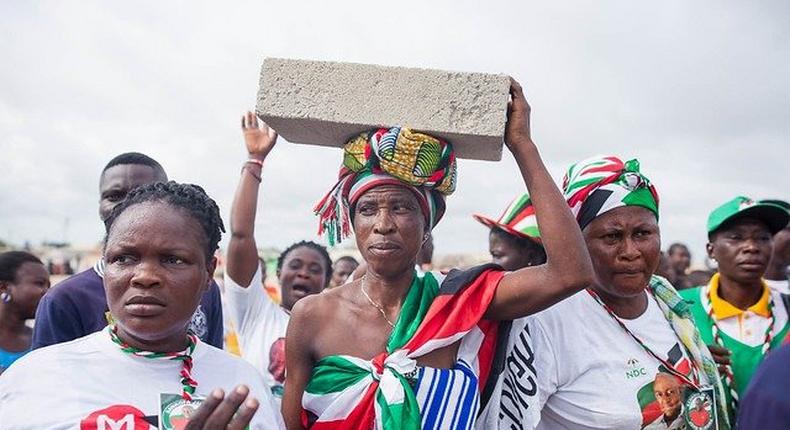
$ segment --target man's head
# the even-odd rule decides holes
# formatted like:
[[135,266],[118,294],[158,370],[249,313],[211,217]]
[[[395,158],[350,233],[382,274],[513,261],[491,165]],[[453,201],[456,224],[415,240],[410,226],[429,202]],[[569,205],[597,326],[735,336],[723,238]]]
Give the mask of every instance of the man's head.
[[710,215],[708,221],[709,242],[706,247],[709,257],[717,261],[719,273],[724,277],[745,285],[759,283],[765,271],[773,249],[772,235],[786,227],[790,216],[786,210],[779,206],[768,203],[756,202],[745,197],[739,196],[716,208]]
[[135,152],[127,152],[119,155],[109,161],[102,171],[99,184],[100,198],[99,212],[102,222],[108,218],[113,208],[125,199],[129,191],[139,186],[157,182],[164,182],[168,180],[165,171],[159,163],[146,155]]
[[670,423],[676,419],[681,412],[682,402],[682,393],[684,388],[677,378],[672,375],[667,373],[659,372],[656,376],[653,387],[655,397],[662,412],[666,423]]
[[668,248],[667,255],[668,253],[669,264],[672,270],[679,275],[685,274],[690,266],[691,256],[688,248],[685,244],[679,243],[674,243]]

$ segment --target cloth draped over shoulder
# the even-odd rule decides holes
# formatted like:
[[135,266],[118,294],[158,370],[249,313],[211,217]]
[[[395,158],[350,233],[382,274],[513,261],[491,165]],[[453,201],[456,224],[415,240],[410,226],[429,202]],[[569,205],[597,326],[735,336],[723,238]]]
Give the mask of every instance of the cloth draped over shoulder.
[[[333,429],[369,429],[396,430],[440,428],[434,424],[425,425],[415,394],[414,377],[419,371],[416,359],[430,352],[461,341],[458,357],[470,366],[478,376],[477,395],[487,389],[493,362],[501,345],[496,341],[500,322],[482,319],[504,274],[492,264],[463,271],[453,270],[446,276],[436,272],[429,272],[415,278],[403,304],[400,316],[388,340],[386,351],[368,361],[343,354],[325,357],[316,363],[302,400],[304,425],[310,430]],[[478,412],[474,411],[466,423],[452,428],[471,428]]]
[[582,230],[595,218],[610,210],[624,206],[638,206],[643,207],[653,212],[658,220],[658,207],[659,199],[657,191],[648,178],[641,173],[639,161],[635,159],[624,162],[619,157],[611,156],[594,156],[571,165],[565,174],[562,187],[563,193]]
[[686,350],[690,359],[701,372],[701,382],[707,385],[712,385],[716,391],[718,416],[719,420],[719,429],[729,429],[730,427],[727,411],[725,392],[715,363],[695,324],[690,305],[681,297],[670,283],[665,278],[653,275],[648,287],[653,294],[659,307]]
[[314,207],[315,214],[319,216],[319,235],[325,235],[331,247],[351,234],[351,210],[361,195],[375,186],[389,184],[404,186],[414,193],[420,204],[428,227],[433,228],[445,212],[444,198],[455,190],[457,178],[457,166],[455,154],[451,144],[441,139],[400,127],[374,129],[356,136],[345,144],[342,165],[340,169],[338,181],[329,192]]

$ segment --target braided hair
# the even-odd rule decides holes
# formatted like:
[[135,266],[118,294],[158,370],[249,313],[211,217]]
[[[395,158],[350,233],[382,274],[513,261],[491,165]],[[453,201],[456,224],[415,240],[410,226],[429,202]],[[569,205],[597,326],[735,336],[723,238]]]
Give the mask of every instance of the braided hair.
[[303,240],[292,244],[279,255],[277,262],[277,273],[279,274],[286,258],[291,251],[301,247],[306,247],[319,253],[324,261],[325,273],[325,278],[324,289],[327,286],[331,278],[333,270],[332,265],[332,261],[325,247],[315,242]]
[[105,229],[108,236],[113,224],[122,213],[131,206],[146,202],[162,202],[184,211],[201,225],[206,239],[206,252],[207,260],[211,259],[218,247],[221,236],[225,231],[219,208],[215,201],[208,196],[202,187],[192,184],[183,184],[170,181],[168,182],[157,182],[141,186],[130,191],[126,199],[114,207],[105,222]]

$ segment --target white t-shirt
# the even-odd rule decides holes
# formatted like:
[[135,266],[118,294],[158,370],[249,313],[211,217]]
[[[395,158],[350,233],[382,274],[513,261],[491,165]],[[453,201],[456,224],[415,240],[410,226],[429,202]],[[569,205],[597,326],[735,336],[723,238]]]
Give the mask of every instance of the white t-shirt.
[[237,330],[242,357],[256,368],[263,376],[265,382],[278,402],[282,396],[285,377],[285,335],[290,316],[282,307],[272,301],[264,290],[262,280],[262,271],[259,265],[252,279],[249,287],[245,288],[241,286],[229,277],[226,270],[224,278],[225,290],[230,316]]
[[[521,343],[530,343],[535,360],[517,368],[522,369],[521,381],[537,380],[539,389],[528,391],[537,395],[540,412],[540,423],[524,421],[521,428],[546,430],[551,429],[619,429],[668,428],[663,422],[663,415],[653,393],[653,384],[661,364],[634,341],[588,292],[582,291],[540,313],[527,318],[526,329],[531,336],[522,338]],[[652,296],[648,295],[648,307],[642,315],[632,320],[623,320],[627,327],[657,354],[683,373],[687,374],[691,366],[684,349]],[[507,361],[523,360],[511,351]],[[502,397],[514,396],[505,389]],[[535,413],[526,413],[526,418],[533,417]],[[520,336],[521,332],[515,331],[511,336]],[[525,403],[530,404],[535,400],[527,398]],[[529,386],[528,382],[521,382],[521,386]]]
[[[153,360],[124,353],[110,338],[107,328],[76,340],[39,349],[26,355],[0,377],[0,428],[7,430],[77,429],[156,430],[159,411],[159,393],[181,394],[182,386],[180,382],[181,361]],[[199,340],[194,351],[192,376],[198,383],[195,395],[207,397],[215,388],[221,388],[227,393],[240,384],[246,384],[260,404],[251,424],[252,429],[284,429],[282,418],[258,373],[245,362]]]

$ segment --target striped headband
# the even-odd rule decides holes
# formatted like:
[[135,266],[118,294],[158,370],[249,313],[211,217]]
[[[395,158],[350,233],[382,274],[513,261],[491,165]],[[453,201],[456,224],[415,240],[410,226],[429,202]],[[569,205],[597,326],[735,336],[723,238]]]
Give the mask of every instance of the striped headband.
[[407,128],[395,127],[377,129],[357,135],[344,145],[343,163],[340,170],[338,182],[314,207],[315,214],[319,216],[319,235],[325,235],[331,247],[351,234],[351,211],[358,199],[367,191],[377,186],[389,184],[403,186],[413,192],[419,202],[429,228],[433,228],[445,212],[444,198],[455,190],[457,175],[457,166],[454,152],[450,143],[422,133],[415,132]]
[[528,238],[541,244],[541,241],[535,211],[528,193],[524,193],[511,202],[499,218],[495,220],[479,214],[474,214],[473,217],[478,221],[490,228],[498,228],[512,235],[522,238]]
[[624,206],[639,206],[651,210],[658,220],[658,208],[659,198],[657,192],[649,179],[640,172],[639,160],[634,159],[624,162],[616,156],[595,156],[571,165],[564,177],[562,190],[565,197],[582,230],[595,218],[610,210]]

